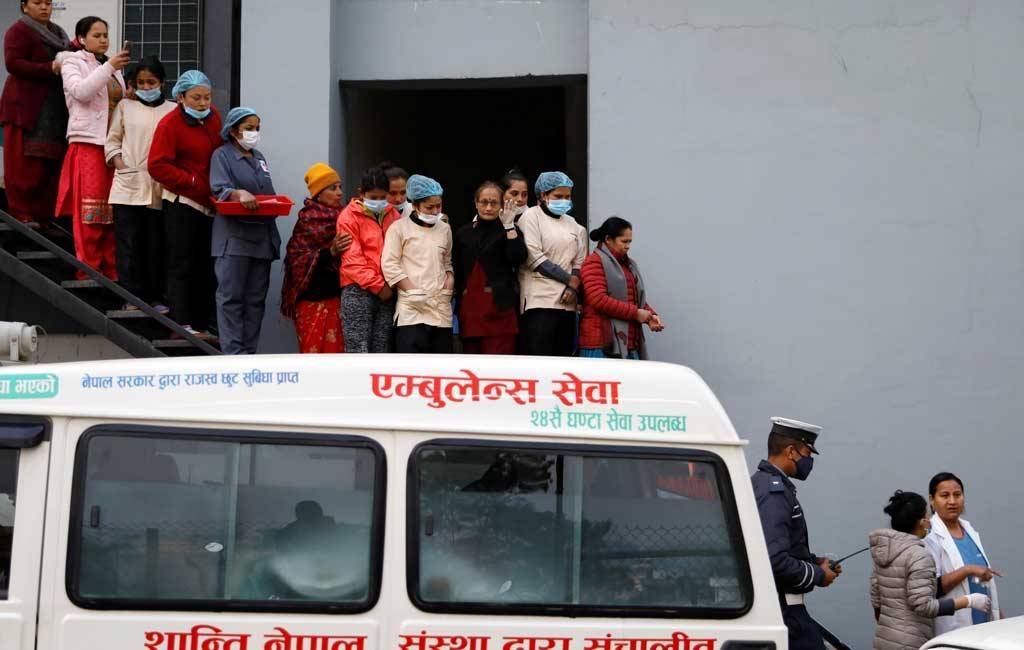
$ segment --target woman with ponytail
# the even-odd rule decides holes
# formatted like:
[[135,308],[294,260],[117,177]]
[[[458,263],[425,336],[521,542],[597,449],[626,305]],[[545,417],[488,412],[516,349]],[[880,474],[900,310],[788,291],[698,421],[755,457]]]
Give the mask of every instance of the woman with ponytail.
[[661,332],[665,325],[646,300],[644,282],[636,263],[628,254],[632,241],[632,225],[620,217],[612,216],[590,234],[590,240],[597,242],[596,248],[584,261],[581,272],[584,297],[580,327],[580,357],[647,359],[647,354],[642,327],[645,323],[654,332]]
[[932,526],[927,514],[925,499],[919,494],[897,490],[883,511],[890,516],[891,528],[876,530],[869,535],[873,565],[870,581],[870,598],[878,620],[873,646],[874,650],[915,650],[934,636],[934,619],[939,616],[950,616],[957,610],[969,608],[987,612],[991,605],[990,599],[981,593],[946,598],[936,577],[936,565],[923,540]]

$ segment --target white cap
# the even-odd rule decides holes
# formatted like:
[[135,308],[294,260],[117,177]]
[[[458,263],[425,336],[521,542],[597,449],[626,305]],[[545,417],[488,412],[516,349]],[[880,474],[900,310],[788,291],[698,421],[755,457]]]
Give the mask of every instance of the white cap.
[[822,432],[822,427],[804,422],[783,417],[773,416],[770,419],[773,424],[772,432],[786,435],[786,436],[800,441],[809,446],[813,453],[818,453],[815,445],[817,437]]
[[789,428],[801,429],[817,435],[821,433],[823,427],[804,422],[787,418],[776,416],[769,418],[773,424],[777,424]]

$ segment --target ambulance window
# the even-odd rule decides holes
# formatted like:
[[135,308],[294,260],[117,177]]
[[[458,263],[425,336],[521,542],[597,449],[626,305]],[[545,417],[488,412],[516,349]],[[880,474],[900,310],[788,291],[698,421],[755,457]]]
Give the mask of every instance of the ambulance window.
[[422,445],[415,454],[410,517],[410,597],[423,610],[441,612],[498,612],[547,615],[610,616],[625,613],[655,617],[742,616],[753,603],[750,576],[727,471],[718,456],[697,451],[655,455],[649,450],[542,446],[529,448],[447,441]]
[[363,439],[327,437],[257,439],[237,438],[219,431],[200,435],[181,433],[100,432],[93,430],[80,441],[76,469],[76,516],[69,562],[69,596],[81,606],[256,611],[365,611],[374,605],[378,591],[383,508],[383,453],[375,443]]
[[16,492],[19,451],[15,449],[0,449],[0,600],[7,599],[10,580]]

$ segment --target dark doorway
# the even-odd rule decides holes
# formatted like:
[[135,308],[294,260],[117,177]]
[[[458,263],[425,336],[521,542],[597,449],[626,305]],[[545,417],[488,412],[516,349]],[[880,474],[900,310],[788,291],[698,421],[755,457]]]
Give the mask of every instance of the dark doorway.
[[587,114],[586,76],[455,80],[425,80],[390,82],[340,82],[345,140],[344,181],[348,195],[355,191],[362,169],[388,159],[411,172],[434,176],[445,188],[444,209],[456,229],[471,219],[474,213],[472,197],[477,186],[485,180],[498,180],[515,165],[530,178],[531,205],[536,204],[532,192],[534,178],[542,171],[563,170],[574,179],[574,217],[586,227],[587,221]]

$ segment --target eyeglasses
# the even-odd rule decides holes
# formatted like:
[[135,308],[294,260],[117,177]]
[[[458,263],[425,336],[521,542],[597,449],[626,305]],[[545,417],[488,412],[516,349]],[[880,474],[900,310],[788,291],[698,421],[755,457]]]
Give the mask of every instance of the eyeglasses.
[[494,200],[478,200],[477,204],[484,207],[497,207],[501,205],[500,201]]

